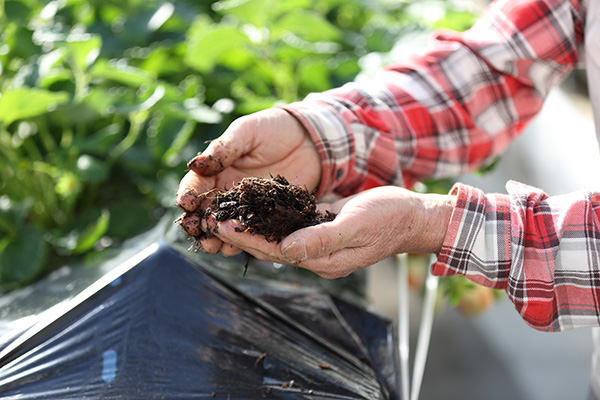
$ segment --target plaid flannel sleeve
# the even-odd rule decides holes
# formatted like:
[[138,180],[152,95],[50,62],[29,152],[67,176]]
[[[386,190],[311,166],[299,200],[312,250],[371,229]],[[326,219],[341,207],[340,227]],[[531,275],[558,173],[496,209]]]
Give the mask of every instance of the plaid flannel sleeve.
[[442,276],[461,274],[482,285],[505,290],[524,320],[531,326],[539,330],[554,331],[600,325],[600,193],[582,192],[549,197],[539,189],[512,181],[507,184],[508,195],[498,194],[485,194],[480,190],[461,184],[456,184],[450,194],[457,195],[457,205],[452,216],[449,231],[437,260],[432,269],[433,273]]
[[[446,32],[437,33],[427,50],[408,63],[390,66],[373,80],[352,83],[321,94],[314,94],[285,108],[302,122],[313,139],[321,156],[323,171],[318,194],[334,193],[345,196],[376,186],[389,184],[408,186],[427,178],[455,177],[486,164],[502,152],[541,108],[545,96],[579,61],[578,47],[583,43],[584,1],[577,0],[496,0],[473,28],[461,34]],[[458,200],[442,251],[432,269],[438,275],[462,274],[483,285],[505,289],[526,322],[536,329],[553,331],[600,324],[600,226],[598,222],[599,194],[583,193],[549,198],[537,189],[510,182],[508,195],[494,194],[486,195],[469,186],[458,185],[453,189]]]
[[463,33],[441,32],[435,35],[430,47],[407,63],[389,66],[376,77],[368,81],[354,82],[323,93],[309,95],[303,100],[283,107],[301,121],[312,137],[321,156],[322,174],[318,195],[330,193],[346,196],[375,186],[391,184],[411,187],[415,182],[428,178],[456,177],[484,165],[500,154],[539,110],[546,95],[573,67],[578,60],[577,46],[582,42],[582,13],[578,0],[497,0],[470,30]]

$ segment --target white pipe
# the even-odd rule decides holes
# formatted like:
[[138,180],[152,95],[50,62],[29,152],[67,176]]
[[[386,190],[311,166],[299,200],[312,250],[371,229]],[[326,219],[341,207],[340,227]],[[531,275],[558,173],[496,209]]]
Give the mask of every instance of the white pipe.
[[407,254],[401,254],[397,256],[398,298],[398,327],[399,349],[400,377],[402,400],[408,400],[410,392],[409,373],[409,324],[409,296],[408,271]]
[[432,275],[429,269],[425,284],[425,295],[417,344],[413,369],[412,390],[410,400],[418,400],[420,392],[428,351],[430,341],[438,287],[438,277]]

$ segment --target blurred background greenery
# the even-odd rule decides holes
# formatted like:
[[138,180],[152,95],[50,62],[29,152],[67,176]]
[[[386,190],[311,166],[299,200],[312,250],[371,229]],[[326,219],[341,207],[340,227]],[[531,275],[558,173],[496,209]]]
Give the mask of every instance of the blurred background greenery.
[[466,29],[474,20],[473,12],[459,3],[441,0],[226,0],[222,1],[88,0],[0,0],[0,290],[8,290],[30,283],[51,270],[75,258],[87,260],[152,227],[173,206],[174,194],[187,162],[236,117],[278,104],[298,100],[313,91],[323,91],[351,80],[364,69],[369,56],[389,53],[399,41],[413,34],[437,28]]

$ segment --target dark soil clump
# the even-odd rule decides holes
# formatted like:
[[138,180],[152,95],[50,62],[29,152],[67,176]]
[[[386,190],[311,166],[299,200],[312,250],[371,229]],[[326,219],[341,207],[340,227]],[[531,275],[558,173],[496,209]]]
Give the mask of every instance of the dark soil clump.
[[208,210],[218,222],[230,219],[238,219],[242,226],[237,230],[263,235],[267,241],[278,242],[296,230],[333,220],[336,216],[330,212],[322,213],[316,210],[315,197],[304,188],[291,184],[283,177],[279,175],[273,179],[245,178],[237,185],[225,192],[218,193]]
[[231,219],[239,221],[241,226],[236,230],[262,235],[270,242],[279,242],[285,237],[297,230],[335,219],[335,214],[328,212],[323,213],[317,210],[315,196],[305,188],[291,184],[283,177],[279,175],[272,179],[256,178],[245,178],[237,185],[226,191],[215,191],[206,195],[213,199],[207,209],[194,211],[189,210],[178,220],[186,232],[197,239],[202,237],[204,232],[198,233],[197,229],[190,228],[191,215],[199,215],[203,218],[210,214],[218,221],[223,221]]

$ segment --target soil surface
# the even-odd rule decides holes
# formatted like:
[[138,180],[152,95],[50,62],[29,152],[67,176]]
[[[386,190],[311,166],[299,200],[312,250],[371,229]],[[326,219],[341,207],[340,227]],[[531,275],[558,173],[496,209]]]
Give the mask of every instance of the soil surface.
[[[183,229],[192,237],[199,239],[208,235],[199,229],[199,221],[210,214],[218,221],[223,221],[231,219],[240,221],[240,227],[236,230],[262,235],[270,242],[279,242],[285,237],[297,230],[335,219],[335,214],[328,212],[322,213],[316,209],[316,198],[306,188],[288,183],[286,178],[279,175],[272,179],[259,178],[245,178],[238,184],[226,191],[216,191],[203,194],[212,201],[206,209],[189,209],[193,207],[179,205],[185,212],[178,220]],[[204,195],[190,194],[194,196],[202,197]]]

